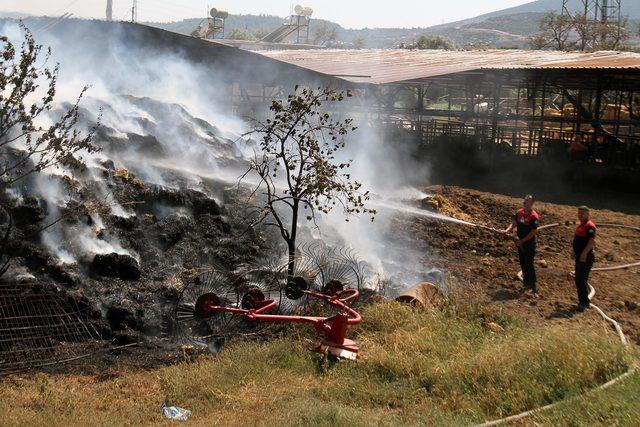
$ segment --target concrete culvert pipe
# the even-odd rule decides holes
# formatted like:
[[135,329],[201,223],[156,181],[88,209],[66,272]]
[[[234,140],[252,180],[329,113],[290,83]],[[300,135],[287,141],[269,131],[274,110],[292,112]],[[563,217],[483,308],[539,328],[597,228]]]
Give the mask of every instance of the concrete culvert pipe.
[[422,282],[414,285],[396,298],[396,301],[403,303],[411,304],[417,306],[419,305],[424,306],[431,307],[435,306],[441,297],[440,291],[435,284],[428,282]]

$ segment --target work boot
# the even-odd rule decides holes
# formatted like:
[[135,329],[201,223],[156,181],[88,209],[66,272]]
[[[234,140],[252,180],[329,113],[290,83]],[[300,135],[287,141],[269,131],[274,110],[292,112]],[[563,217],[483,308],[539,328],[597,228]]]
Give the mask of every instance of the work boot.
[[577,305],[577,311],[579,312],[583,312],[591,307],[590,306],[590,305],[580,303],[580,304]]

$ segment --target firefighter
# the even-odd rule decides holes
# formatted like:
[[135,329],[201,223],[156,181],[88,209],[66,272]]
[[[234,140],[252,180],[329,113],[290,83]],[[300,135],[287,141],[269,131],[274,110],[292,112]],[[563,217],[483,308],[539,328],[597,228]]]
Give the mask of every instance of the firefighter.
[[590,307],[588,280],[589,274],[595,261],[594,249],[595,247],[596,225],[589,219],[590,211],[588,207],[581,205],[578,209],[578,214],[579,224],[575,230],[572,248],[572,257],[575,261],[575,281],[578,297],[578,310],[583,311]]
[[538,213],[533,208],[535,199],[531,194],[524,197],[523,208],[519,209],[514,216],[513,223],[503,232],[507,234],[515,227],[517,231],[517,237],[514,238],[518,253],[519,260],[523,275],[524,287],[532,290],[534,294],[537,294],[536,274],[534,263],[536,251],[536,234],[540,219]]

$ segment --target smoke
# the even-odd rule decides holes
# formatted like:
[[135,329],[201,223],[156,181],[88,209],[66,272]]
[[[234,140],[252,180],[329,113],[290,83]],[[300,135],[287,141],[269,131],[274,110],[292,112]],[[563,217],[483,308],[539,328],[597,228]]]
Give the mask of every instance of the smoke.
[[[162,46],[150,36],[135,36],[131,26],[96,24],[72,21],[61,24],[61,30],[36,35],[38,43],[52,47],[52,61],[61,65],[56,100],[62,106],[75,101],[83,85],[91,86],[81,104],[82,126],[87,132],[100,117],[101,127],[94,141],[103,151],[93,154],[82,154],[89,170],[80,176],[72,171],[50,171],[36,178],[37,193],[50,207],[47,220],[54,222],[70,197],[59,178],[66,176],[78,179],[108,205],[111,215],[127,217],[135,214],[119,203],[111,193],[104,176],[109,167],[130,172],[143,181],[167,187],[197,189],[217,198],[204,183],[211,179],[228,186],[235,184],[246,168],[246,160],[251,151],[245,140],[238,137],[248,129],[246,123],[231,110],[223,74],[234,73],[233,80],[250,82],[250,76],[214,64],[206,59],[197,60],[175,46]],[[353,160],[352,174],[374,197],[372,206],[379,211],[373,224],[368,216],[352,217],[346,223],[343,212],[336,210],[321,219],[319,230],[310,229],[310,236],[354,248],[377,274],[397,276],[406,286],[429,275],[419,267],[424,256],[406,245],[398,245],[389,234],[398,211],[388,208],[388,201],[421,198],[423,194],[410,185],[427,181],[426,167],[413,160],[410,152],[386,139],[374,123],[359,122],[359,129],[348,139],[343,158]],[[98,213],[92,212],[87,221],[71,225],[63,222],[44,232],[43,241],[65,263],[75,262],[93,254],[115,252],[139,257],[136,253],[122,246],[115,236],[110,235]],[[0,32],[16,40],[22,39],[16,23],[5,23]],[[258,71],[266,74],[272,71],[266,68]],[[109,34],[99,33],[107,27]],[[157,213],[163,217],[169,211]],[[291,81],[291,87],[300,82]]]
[[377,210],[373,223],[368,215],[350,216],[346,222],[343,212],[337,209],[322,219],[323,229],[333,230],[327,233],[315,232],[318,238],[332,238],[332,231],[337,232],[337,239],[341,244],[353,247],[360,256],[370,264],[374,277],[393,281],[395,286],[400,290],[420,281],[437,279],[440,275],[432,270],[424,268],[424,254],[414,248],[412,242],[399,242],[393,235],[393,227],[399,216],[413,216],[417,210],[405,202],[423,199],[427,195],[412,185],[426,182],[428,178],[428,168],[416,161],[406,146],[390,139],[381,130],[380,126],[372,122],[357,123],[359,128],[349,136],[342,160],[352,160],[352,175],[363,184],[363,189],[371,191],[371,199],[368,203],[368,207]]

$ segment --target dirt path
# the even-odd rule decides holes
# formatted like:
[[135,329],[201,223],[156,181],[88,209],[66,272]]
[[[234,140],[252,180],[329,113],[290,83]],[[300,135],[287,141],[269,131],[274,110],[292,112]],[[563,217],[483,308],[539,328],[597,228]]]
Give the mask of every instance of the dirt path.
[[[469,227],[422,218],[398,217],[392,231],[395,236],[413,242],[424,252],[423,263],[447,271],[462,285],[479,286],[488,304],[498,306],[526,321],[538,323],[574,321],[593,323],[601,322],[596,313],[579,314],[574,309],[576,294],[574,283],[567,273],[573,269],[573,261],[570,257],[572,233],[575,227],[575,206],[538,202],[535,207],[542,217],[542,224],[558,222],[561,226],[541,231],[538,242],[538,262],[544,261],[547,267],[537,266],[538,282],[541,296],[537,298],[522,291],[521,283],[515,278],[519,268],[516,249],[512,241]],[[591,283],[598,290],[594,302],[618,321],[633,341],[640,344],[640,268],[624,270],[592,273]],[[427,193],[437,196],[443,213],[498,228],[506,228],[514,211],[521,206],[521,199],[455,187],[432,186],[426,189]],[[622,229],[601,228],[598,235],[596,255],[598,267],[622,264],[640,260],[640,233]],[[616,223],[640,227],[640,216],[604,210],[593,210],[591,217],[597,223]]]

